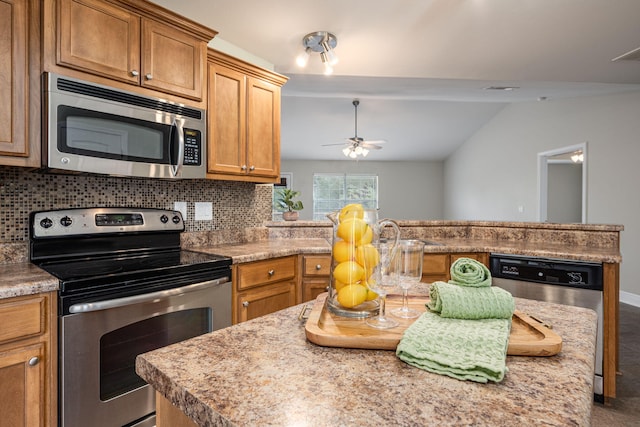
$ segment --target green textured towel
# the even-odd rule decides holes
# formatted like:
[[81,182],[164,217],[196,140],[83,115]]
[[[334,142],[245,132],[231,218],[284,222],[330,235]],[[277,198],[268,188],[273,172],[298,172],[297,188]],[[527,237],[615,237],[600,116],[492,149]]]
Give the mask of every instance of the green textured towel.
[[490,319],[476,320],[448,319],[431,312],[425,312],[406,330],[395,352],[399,358],[410,365],[432,372],[445,375],[462,380],[469,380],[484,383],[489,381],[500,382],[508,370],[506,366],[506,358],[511,321],[507,319]]
[[487,287],[491,286],[491,277],[489,269],[483,264],[473,259],[463,257],[458,259],[451,265],[450,272],[451,277],[450,282],[463,286],[474,287]]
[[511,319],[515,306],[512,295],[506,290],[496,287],[482,287],[478,288],[461,286],[452,283],[440,282],[433,282],[430,287],[430,300],[426,306],[433,312],[439,313],[441,317],[463,319],[481,319],[494,318]]

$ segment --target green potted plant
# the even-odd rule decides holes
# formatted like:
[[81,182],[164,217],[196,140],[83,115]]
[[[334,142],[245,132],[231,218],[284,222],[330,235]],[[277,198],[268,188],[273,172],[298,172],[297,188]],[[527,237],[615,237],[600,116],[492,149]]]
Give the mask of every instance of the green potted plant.
[[276,190],[276,203],[278,210],[283,211],[283,219],[287,221],[294,221],[298,219],[298,211],[303,210],[303,203],[299,200],[293,200],[300,195],[300,192],[286,188]]

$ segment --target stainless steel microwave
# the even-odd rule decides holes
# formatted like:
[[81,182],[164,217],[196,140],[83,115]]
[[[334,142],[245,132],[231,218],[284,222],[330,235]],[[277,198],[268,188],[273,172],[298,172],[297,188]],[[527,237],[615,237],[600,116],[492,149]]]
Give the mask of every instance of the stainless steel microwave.
[[44,86],[45,120],[43,128],[46,148],[43,147],[43,166],[54,170],[152,178],[206,178],[206,111],[188,106],[51,73],[46,73]]

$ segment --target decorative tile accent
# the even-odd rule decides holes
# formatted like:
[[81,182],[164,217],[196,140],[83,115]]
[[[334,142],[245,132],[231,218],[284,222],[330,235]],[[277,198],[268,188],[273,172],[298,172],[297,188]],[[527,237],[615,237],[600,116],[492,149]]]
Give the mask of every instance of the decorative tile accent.
[[[21,168],[0,166],[0,243],[28,242],[28,214],[33,211],[82,207],[120,206],[172,209],[175,201],[187,201],[187,217],[185,221],[186,232],[217,231],[226,238],[244,239],[249,235],[260,235],[265,233],[253,233],[245,229],[263,226],[271,217],[272,185],[210,180],[171,180],[113,177],[94,175],[66,175],[48,174]],[[194,206],[195,202],[213,202],[213,221],[194,221]]]

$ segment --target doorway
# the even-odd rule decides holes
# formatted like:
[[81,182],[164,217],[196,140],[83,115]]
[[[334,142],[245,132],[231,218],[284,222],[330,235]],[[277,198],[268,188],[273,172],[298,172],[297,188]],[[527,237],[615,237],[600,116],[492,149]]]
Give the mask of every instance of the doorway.
[[539,222],[568,223],[587,223],[587,142],[544,152],[538,153],[538,166]]

